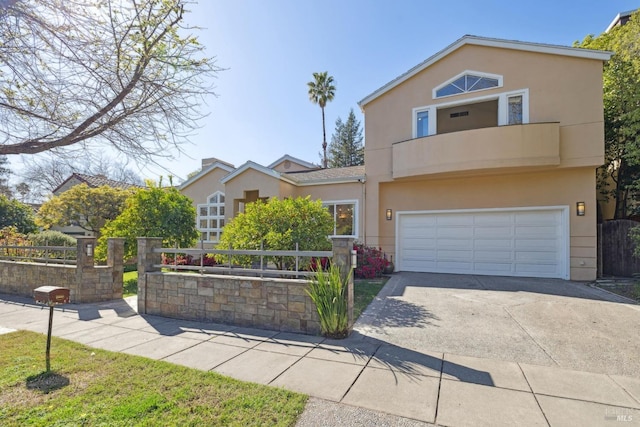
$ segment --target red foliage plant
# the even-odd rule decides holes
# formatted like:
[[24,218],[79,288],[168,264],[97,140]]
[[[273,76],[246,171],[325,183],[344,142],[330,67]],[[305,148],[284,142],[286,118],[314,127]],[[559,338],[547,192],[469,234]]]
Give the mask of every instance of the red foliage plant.
[[386,267],[390,265],[390,262],[386,259],[386,255],[382,252],[381,248],[368,247],[360,243],[355,243],[353,248],[357,251],[357,266],[354,272],[354,277],[368,279],[377,278],[381,277]]
[[[201,266],[200,257],[195,257],[188,255],[177,254],[175,259],[171,254],[162,253],[162,264],[167,265],[194,266]],[[205,255],[201,264],[206,267],[215,266],[216,264],[214,257]]]

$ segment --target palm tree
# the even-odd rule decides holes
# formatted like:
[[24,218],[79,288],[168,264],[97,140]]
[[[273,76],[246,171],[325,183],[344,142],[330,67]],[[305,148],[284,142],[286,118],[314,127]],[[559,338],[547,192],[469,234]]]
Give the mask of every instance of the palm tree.
[[334,98],[336,89],[334,85],[334,80],[332,76],[328,76],[328,71],[323,72],[313,72],[314,81],[308,82],[308,93],[310,101],[320,106],[322,113],[323,139],[323,167],[327,169],[327,155],[326,151],[327,147],[325,125],[325,117],[324,110],[326,103],[332,101]]

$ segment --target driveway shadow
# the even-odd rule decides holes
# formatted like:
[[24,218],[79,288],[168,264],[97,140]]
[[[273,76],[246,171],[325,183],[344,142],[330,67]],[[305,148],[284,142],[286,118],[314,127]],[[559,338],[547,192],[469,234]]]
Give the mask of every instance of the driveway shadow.
[[400,375],[415,380],[423,376],[442,377],[449,379],[455,379],[464,382],[489,386],[496,386],[489,372],[473,368],[465,365],[444,360],[442,353],[436,353],[422,352],[399,346],[380,339],[364,335],[355,330],[349,337],[343,340],[326,339],[319,344],[318,348],[340,353],[349,353],[353,358],[353,362],[367,367],[388,369],[396,376]]

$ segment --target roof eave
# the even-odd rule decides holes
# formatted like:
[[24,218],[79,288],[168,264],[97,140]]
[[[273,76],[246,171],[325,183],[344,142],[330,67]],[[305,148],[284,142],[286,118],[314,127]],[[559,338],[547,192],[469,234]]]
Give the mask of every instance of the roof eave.
[[366,180],[366,175],[361,175],[363,176],[351,177],[346,178],[346,177],[327,179],[312,180],[305,182],[299,182],[295,184],[301,187],[308,186],[313,186],[331,184],[355,183],[357,182],[364,183]]

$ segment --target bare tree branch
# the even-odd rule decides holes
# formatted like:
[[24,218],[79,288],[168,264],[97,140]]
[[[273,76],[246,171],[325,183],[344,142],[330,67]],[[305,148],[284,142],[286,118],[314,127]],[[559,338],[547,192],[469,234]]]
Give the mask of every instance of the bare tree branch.
[[204,56],[204,48],[192,34],[193,29],[184,24],[185,0],[18,0],[0,4],[0,100],[0,154],[32,154],[82,144],[84,149],[106,144],[127,155],[139,159],[170,155],[180,150],[203,116],[199,109],[207,95],[214,95],[211,80],[220,70],[215,64],[215,59]]

